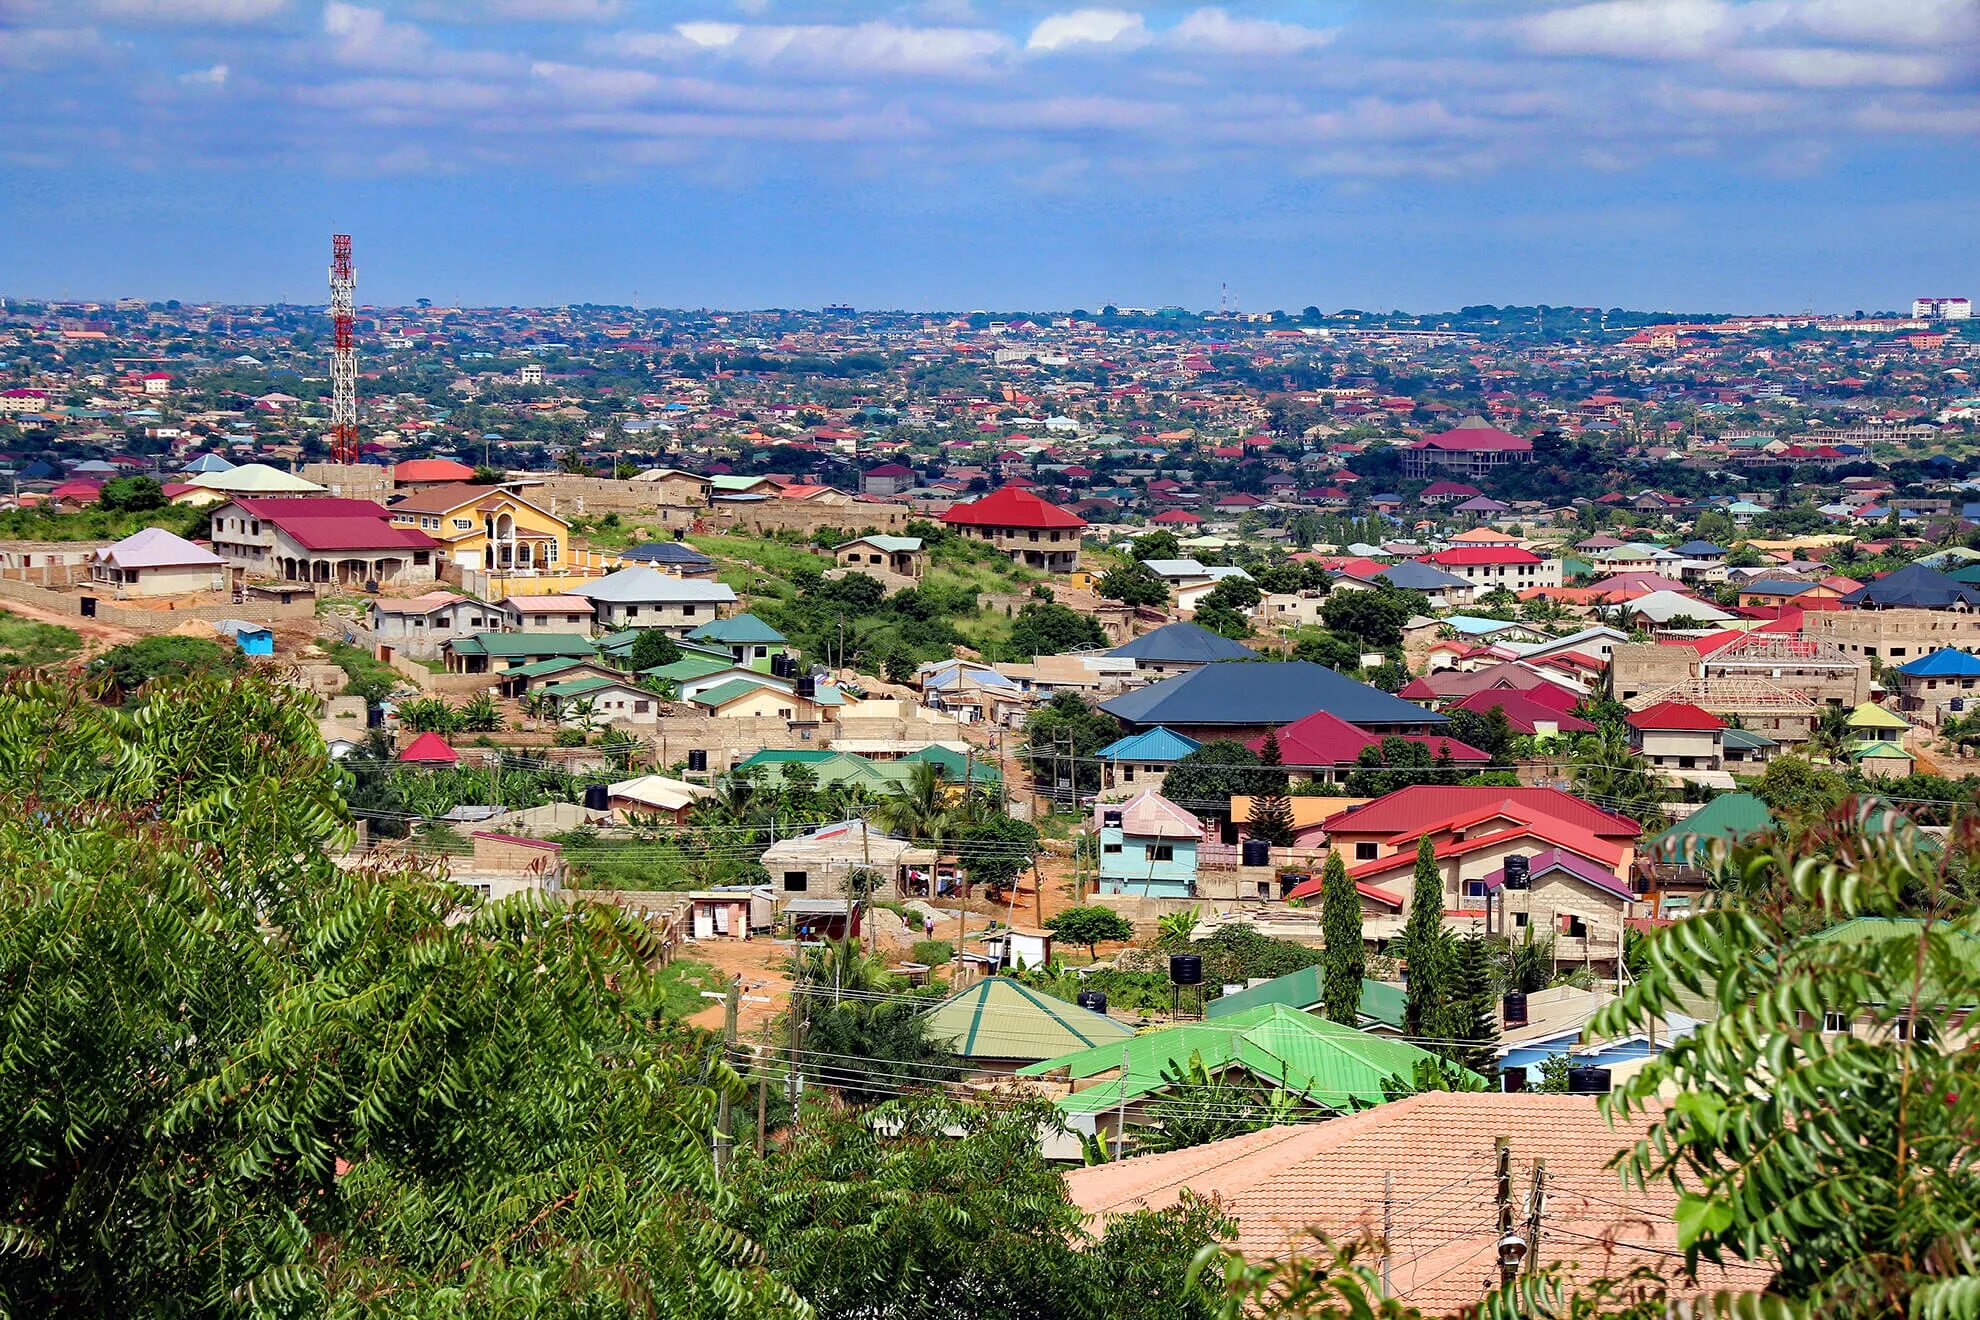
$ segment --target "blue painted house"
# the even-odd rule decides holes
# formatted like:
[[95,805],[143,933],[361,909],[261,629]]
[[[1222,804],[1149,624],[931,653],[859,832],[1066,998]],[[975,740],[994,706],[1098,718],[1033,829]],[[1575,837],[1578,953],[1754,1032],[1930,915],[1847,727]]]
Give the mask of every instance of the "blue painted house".
[[1199,748],[1201,743],[1161,726],[1123,737],[1097,751],[1094,756],[1103,764],[1104,789],[1161,790],[1167,772],[1176,762]]
[[1099,892],[1166,898],[1188,898],[1194,895],[1203,825],[1195,816],[1150,789],[1120,804],[1097,804],[1095,825],[1099,841]]
[[214,626],[218,632],[233,639],[243,654],[250,656],[272,656],[274,652],[274,635],[272,629],[265,625],[237,619],[218,621]]

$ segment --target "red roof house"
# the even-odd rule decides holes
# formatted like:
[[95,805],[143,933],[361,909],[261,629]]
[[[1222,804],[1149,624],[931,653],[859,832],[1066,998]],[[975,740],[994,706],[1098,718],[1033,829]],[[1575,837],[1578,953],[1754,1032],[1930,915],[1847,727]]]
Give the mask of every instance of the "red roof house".
[[429,731],[418,735],[400,753],[398,758],[402,763],[433,765],[456,765],[459,759],[458,753],[437,733]]

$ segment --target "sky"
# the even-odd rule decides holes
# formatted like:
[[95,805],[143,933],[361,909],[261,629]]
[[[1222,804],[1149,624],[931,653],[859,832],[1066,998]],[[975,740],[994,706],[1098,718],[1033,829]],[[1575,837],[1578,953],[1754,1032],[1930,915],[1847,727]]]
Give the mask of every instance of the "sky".
[[1222,4],[1000,0],[0,0],[0,295],[322,302],[331,231],[354,234],[361,302],[531,306],[583,301],[660,306],[1034,310],[1136,306],[1433,310],[1483,302],[1743,312],[1901,308],[1914,296],[1980,294],[1980,0],[1235,0]]

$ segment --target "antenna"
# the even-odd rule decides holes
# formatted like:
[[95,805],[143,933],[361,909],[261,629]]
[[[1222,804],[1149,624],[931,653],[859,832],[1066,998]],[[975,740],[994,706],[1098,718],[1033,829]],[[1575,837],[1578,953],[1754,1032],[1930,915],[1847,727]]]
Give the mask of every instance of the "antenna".
[[352,242],[349,234],[334,234],[329,276],[331,296],[330,309],[334,330],[331,370],[332,393],[330,438],[333,462],[356,463],[359,458],[356,409],[356,356],[354,340],[354,307],[355,273],[352,257]]

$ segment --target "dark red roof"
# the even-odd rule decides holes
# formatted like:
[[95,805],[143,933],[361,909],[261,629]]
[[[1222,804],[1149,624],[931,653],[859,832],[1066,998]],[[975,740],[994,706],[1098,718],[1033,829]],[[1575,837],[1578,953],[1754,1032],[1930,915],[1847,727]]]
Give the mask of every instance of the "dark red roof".
[[943,515],[943,521],[951,525],[1035,529],[1077,529],[1086,525],[1083,519],[1025,490],[1008,485],[976,501],[954,506]]
[[1598,807],[1563,790],[1544,787],[1509,787],[1416,785],[1396,791],[1330,818],[1325,825],[1330,832],[1375,833],[1393,835],[1420,828],[1469,811],[1508,802],[1573,825],[1603,838],[1637,837],[1642,828],[1633,820]]
[[[1534,734],[1538,723],[1553,723],[1560,732],[1586,733],[1595,731],[1595,726],[1546,702],[1536,700],[1526,692],[1518,690],[1487,690],[1474,693],[1452,707],[1484,715],[1495,707],[1503,710],[1511,727],[1520,734]],[[1557,692],[1566,692],[1550,684],[1533,692],[1551,689]]]
[[1463,452],[1508,451],[1530,451],[1532,447],[1530,440],[1490,426],[1470,422],[1440,434],[1427,437],[1417,442],[1411,448]]
[[459,759],[458,753],[437,733],[429,731],[419,734],[399,755],[399,761],[410,763],[441,764],[455,765]]
[[[1370,733],[1322,709],[1282,727],[1277,732],[1284,764],[1297,767],[1326,767],[1355,764],[1364,748],[1381,745],[1383,736]],[[1451,760],[1462,763],[1484,763],[1490,761],[1490,754],[1449,737],[1435,734],[1402,735],[1405,740],[1426,745],[1434,758],[1447,749]],[[1261,735],[1248,743],[1254,752],[1261,749],[1265,738]]]
[[391,526],[386,509],[372,501],[337,497],[255,497],[234,499],[231,503],[256,519],[271,523],[307,550],[437,549],[440,543],[418,530]]
[[1666,701],[1629,715],[1626,721],[1631,727],[1640,730],[1665,731],[1679,730],[1690,731],[1710,731],[1724,728],[1724,723],[1720,718],[1694,705],[1675,701]]

